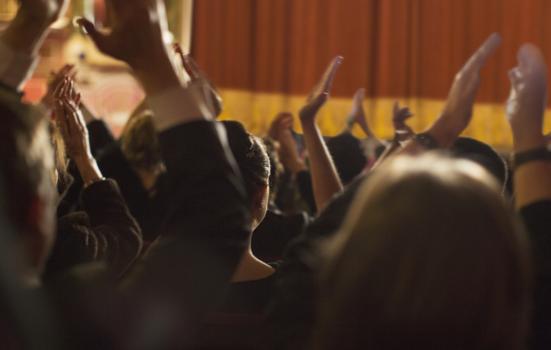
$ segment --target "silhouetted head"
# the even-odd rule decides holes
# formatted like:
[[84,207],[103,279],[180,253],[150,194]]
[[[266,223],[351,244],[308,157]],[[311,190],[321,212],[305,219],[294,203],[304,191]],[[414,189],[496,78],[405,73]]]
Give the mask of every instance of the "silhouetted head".
[[470,161],[449,159],[436,154],[429,154],[418,157],[400,156],[389,161],[376,170],[358,193],[339,235],[328,247],[330,259],[323,279],[320,308],[320,319],[315,340],[320,349],[348,348],[399,349],[405,347],[414,349],[520,349],[524,345],[529,316],[531,273],[527,243],[513,220],[513,216],[500,194],[500,187],[492,176],[480,166]]
[[454,157],[464,159],[470,160],[480,165],[496,178],[500,185],[503,192],[504,191],[508,178],[508,169],[506,161],[489,145],[480,141],[466,137],[459,137],[452,147],[451,152]]
[[229,144],[240,171],[245,184],[251,205],[251,212],[253,219],[253,229],[264,219],[267,209],[269,198],[269,185],[271,170],[269,158],[262,140],[247,132],[243,125],[236,121],[223,121],[227,134]]
[[345,132],[327,140],[327,145],[341,179],[344,184],[348,184],[361,173],[365,169],[367,161],[363,151],[361,141],[348,132]]

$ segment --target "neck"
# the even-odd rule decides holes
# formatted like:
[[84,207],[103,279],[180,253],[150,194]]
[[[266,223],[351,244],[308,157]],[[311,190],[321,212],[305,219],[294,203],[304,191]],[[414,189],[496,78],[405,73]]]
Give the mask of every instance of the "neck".
[[242,257],[240,262],[237,267],[232,278],[232,282],[240,282],[253,281],[263,279],[268,277],[272,275],[275,271],[272,267],[254,256],[250,244],[244,253]]

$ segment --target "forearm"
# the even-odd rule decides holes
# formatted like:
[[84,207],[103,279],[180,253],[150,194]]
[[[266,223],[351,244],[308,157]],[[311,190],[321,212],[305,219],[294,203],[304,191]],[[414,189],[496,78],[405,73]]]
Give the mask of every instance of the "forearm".
[[312,178],[312,183],[316,205],[320,212],[330,201],[334,195],[342,191],[343,187],[336,169],[330,154],[324,142],[320,131],[314,121],[308,121],[301,120],[304,136],[304,141],[309,155],[310,165],[310,170]]
[[401,146],[399,142],[395,140],[390,143],[390,144],[376,162],[372,168],[373,169],[377,168],[382,163],[391,156],[401,150]]
[[78,156],[73,159],[81,176],[83,183],[85,188],[94,183],[99,181],[103,179],[103,176],[99,168],[95,159],[90,156]]
[[[551,161],[541,161],[533,161],[522,165],[515,169],[514,177],[515,203],[518,209],[539,201],[551,199]],[[537,132],[533,135],[523,136],[518,132],[513,132],[514,140],[514,149],[515,153],[523,152],[539,148],[545,147],[544,137],[541,132]]]

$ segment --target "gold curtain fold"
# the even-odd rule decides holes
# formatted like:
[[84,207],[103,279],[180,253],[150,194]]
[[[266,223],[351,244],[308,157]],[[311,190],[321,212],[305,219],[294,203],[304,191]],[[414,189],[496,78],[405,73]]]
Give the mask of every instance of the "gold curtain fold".
[[296,112],[310,89],[316,82],[333,56],[341,53],[346,59],[338,74],[332,100],[319,116],[325,134],[336,134],[343,128],[354,91],[363,86],[367,91],[366,108],[376,133],[383,137],[391,136],[390,109],[393,100],[398,99],[410,105],[417,117],[410,123],[419,131],[438,115],[455,73],[491,32],[500,32],[504,38],[503,45],[482,72],[482,81],[474,121],[467,133],[498,146],[510,145],[510,136],[504,115],[503,104],[507,97],[509,88],[507,71],[516,64],[516,51],[523,42],[534,42],[551,58],[551,27],[546,22],[551,16],[551,1],[544,0],[202,0],[195,3],[192,48],[192,52],[217,86],[222,89],[227,106],[224,117],[242,120],[252,131],[263,133],[275,113],[284,110]]

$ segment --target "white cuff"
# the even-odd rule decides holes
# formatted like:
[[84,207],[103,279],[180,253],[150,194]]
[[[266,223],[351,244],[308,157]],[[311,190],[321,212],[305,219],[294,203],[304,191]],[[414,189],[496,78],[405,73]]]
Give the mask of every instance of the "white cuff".
[[201,120],[210,120],[214,119],[211,111],[207,106],[203,97],[204,95],[202,90],[205,87],[201,84],[192,84],[185,87],[175,87],[164,91],[154,96],[148,97],[148,104],[154,114],[155,125],[158,131],[163,131],[184,123]]

